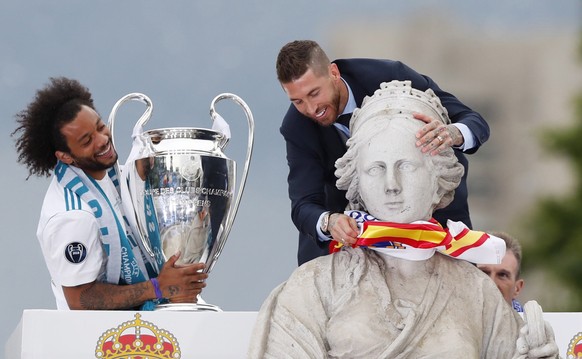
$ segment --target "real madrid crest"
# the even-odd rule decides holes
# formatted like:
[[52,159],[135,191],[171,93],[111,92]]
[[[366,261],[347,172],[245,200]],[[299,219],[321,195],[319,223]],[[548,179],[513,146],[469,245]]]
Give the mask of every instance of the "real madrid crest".
[[160,329],[151,322],[142,321],[140,313],[135,313],[135,320],[124,322],[116,328],[111,328],[102,334],[97,343],[95,353],[95,357],[99,359],[136,359],[140,358],[161,359],[177,359],[181,358],[181,354],[178,342],[173,334],[164,329]]
[[567,355],[566,359],[573,359],[582,358],[582,332],[580,332],[574,336],[570,341],[566,355]]

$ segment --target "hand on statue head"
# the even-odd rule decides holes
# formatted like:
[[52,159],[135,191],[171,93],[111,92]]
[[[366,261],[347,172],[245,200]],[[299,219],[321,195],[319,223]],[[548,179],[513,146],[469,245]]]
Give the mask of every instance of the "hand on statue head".
[[335,240],[345,245],[352,245],[356,243],[359,230],[356,221],[352,218],[344,214],[340,213],[334,213],[330,216],[329,223],[329,231],[333,238]]
[[169,258],[162,268],[158,280],[163,297],[168,299],[172,302],[196,302],[196,298],[207,284],[203,281],[208,278],[208,274],[201,271],[205,268],[205,263],[197,263],[177,266],[175,263],[181,257],[179,252]]
[[416,135],[417,141],[416,146],[421,148],[422,152],[425,153],[429,151],[431,155],[436,155],[441,151],[449,147],[462,145],[464,141],[460,131],[455,125],[446,125],[442,122],[429,116],[419,113],[414,113],[413,117],[426,123],[418,132]]

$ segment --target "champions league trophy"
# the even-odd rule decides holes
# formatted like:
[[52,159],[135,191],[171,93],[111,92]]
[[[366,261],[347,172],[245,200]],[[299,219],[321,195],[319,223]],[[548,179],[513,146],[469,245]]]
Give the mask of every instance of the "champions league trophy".
[[[151,256],[151,264],[159,270],[165,261],[177,252],[182,252],[177,264],[206,263],[205,272],[211,271],[221,253],[233,224],[246,181],[253,147],[254,123],[251,111],[244,101],[234,94],[224,93],[217,96],[211,101],[210,114],[213,124],[213,129],[183,127],[165,128],[144,131],[143,127],[151,117],[154,106],[148,97],[139,93],[132,93],[121,98],[114,106],[109,117],[109,126],[112,138],[117,109],[125,102],[134,100],[144,103],[147,107],[135,126],[133,132],[133,147],[126,163],[121,172],[120,185],[125,214],[134,234],[141,237],[137,244]],[[248,122],[248,146],[240,185],[233,201],[236,176],[236,163],[224,155],[223,150],[231,137],[227,122],[215,110],[215,103],[229,98],[243,108]],[[157,305],[156,310],[210,311],[222,311],[218,306],[204,303],[169,303]]]

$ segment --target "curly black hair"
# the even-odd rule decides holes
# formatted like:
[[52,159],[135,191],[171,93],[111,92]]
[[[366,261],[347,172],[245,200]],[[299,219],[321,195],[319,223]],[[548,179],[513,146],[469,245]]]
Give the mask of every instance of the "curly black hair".
[[50,78],[50,83],[43,88],[37,91],[35,98],[27,107],[16,115],[16,121],[20,124],[12,134],[22,133],[16,141],[16,147],[18,154],[18,162],[27,166],[29,170],[29,177],[33,175],[50,177],[51,173],[57,162],[55,151],[69,152],[66,140],[60,131],[63,126],[75,119],[83,104],[95,110],[91,93],[88,89],[76,80],[63,77]]

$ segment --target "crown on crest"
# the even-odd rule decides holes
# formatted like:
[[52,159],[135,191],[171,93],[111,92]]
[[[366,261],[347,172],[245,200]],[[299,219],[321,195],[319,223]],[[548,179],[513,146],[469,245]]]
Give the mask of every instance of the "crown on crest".
[[165,330],[157,328],[153,323],[141,320],[141,314],[135,313],[135,320],[124,322],[116,328],[110,329],[103,333],[99,339],[95,352],[96,358],[103,359],[138,359],[142,358],[155,359],[180,359],[181,355],[178,342],[172,334]]

